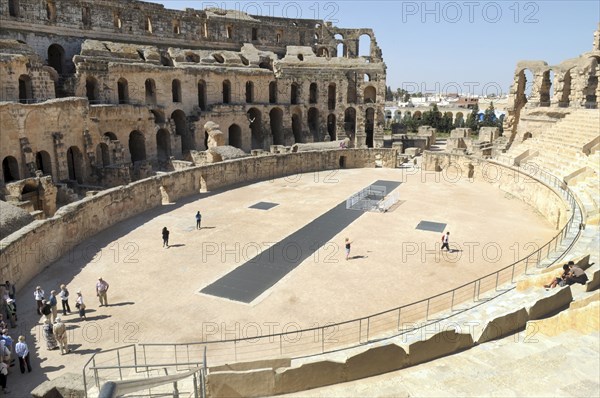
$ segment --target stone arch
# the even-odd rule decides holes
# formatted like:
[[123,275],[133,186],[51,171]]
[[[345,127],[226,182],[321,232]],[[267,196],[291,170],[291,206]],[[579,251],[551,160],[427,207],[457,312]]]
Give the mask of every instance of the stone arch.
[[152,79],[146,79],[145,82],[145,100],[146,104],[156,104],[156,85],[154,80]]
[[41,151],[36,152],[36,169],[40,171],[45,175],[52,175],[52,163],[50,155],[47,151]]
[[278,92],[277,81],[271,81],[269,84],[269,103],[273,104],[276,103],[277,103]]
[[572,81],[571,68],[564,73],[563,79],[563,84],[561,97],[559,99],[559,107],[568,107],[570,103],[571,97],[572,85]]
[[171,155],[171,147],[170,134],[168,130],[164,129],[160,129],[156,134],[157,158],[160,162],[164,162],[168,160]]
[[365,82],[369,82],[371,81],[371,77],[369,73],[364,73],[363,76],[363,81]]
[[173,79],[172,84],[172,102],[177,103],[183,102],[182,101],[181,82],[177,79]]
[[314,104],[316,104],[318,101],[318,87],[317,83],[314,83],[314,82],[310,84],[309,91],[309,103]]
[[5,183],[16,181],[20,179],[19,166],[17,159],[12,156],[6,156],[2,162],[3,178]]
[[313,138],[313,141],[316,142],[320,141],[320,130],[319,111],[316,107],[312,107],[308,110],[307,117],[307,123],[309,131]]
[[373,147],[374,126],[375,116],[375,112],[374,108],[368,108],[365,112],[365,130],[366,138],[365,143],[369,149]]
[[420,111],[415,111],[412,116],[413,119],[416,120],[421,120],[422,118],[422,112]]
[[294,82],[291,86],[290,99],[290,103],[293,104],[298,104],[299,102],[299,97],[300,95],[299,90],[300,92],[299,86],[298,84]]
[[599,68],[600,61],[600,57],[592,56],[588,67],[589,72],[584,90],[585,106],[587,108],[594,109],[598,108],[598,78],[600,73]]
[[198,107],[204,112],[207,108],[207,94],[206,83],[204,80],[200,80],[197,85]]
[[171,114],[171,118],[175,124],[175,134],[181,137],[181,147],[182,153],[195,149],[194,140],[190,133],[186,115],[183,111],[178,109]]
[[87,76],[86,79],[86,96],[89,102],[92,103],[97,103],[99,100],[99,91],[98,82],[95,77],[91,76]]
[[363,57],[370,58],[371,54],[371,47],[372,39],[370,35],[365,33],[359,36],[358,45],[358,56]]
[[223,104],[229,104],[231,101],[231,84],[229,80],[225,80],[222,84],[222,100]]
[[368,85],[370,86],[365,87],[364,91],[363,98],[364,103],[376,103],[376,90],[374,86]]
[[71,146],[67,151],[67,156],[68,176],[69,180],[73,181],[77,181],[79,183],[83,183],[83,156],[81,150],[76,146]]
[[129,138],[129,149],[131,160],[131,162],[135,164],[137,162],[146,160],[146,154],[145,139],[144,135],[140,132],[135,130],[130,133]]
[[165,123],[165,117],[164,112],[158,109],[153,109],[149,111],[153,114],[154,120],[155,123],[160,124]]
[[63,47],[58,44],[54,43],[48,47],[47,53],[48,59],[48,65],[55,69],[59,75],[65,73],[65,52]]
[[107,144],[103,142],[102,142],[97,145],[96,152],[96,158],[99,162],[102,167],[106,167],[106,166],[110,165],[110,155],[109,148]]
[[283,145],[285,144],[283,128],[283,111],[279,108],[276,107],[271,110],[269,114],[271,131],[274,146],[275,145]]
[[19,102],[25,104],[33,101],[33,97],[32,80],[30,76],[24,74],[19,77]]
[[256,108],[250,108],[247,113],[247,119],[248,117],[251,133],[251,149],[263,149],[263,140],[262,117],[262,113]]
[[336,106],[336,84],[331,82],[328,86],[328,110],[334,110]]
[[355,72],[348,72],[347,75],[347,102],[350,103],[356,103],[357,101],[357,73]]
[[118,87],[118,100],[119,104],[127,104],[129,101],[129,90],[128,81],[124,78],[120,78],[117,83]]
[[547,70],[542,73],[542,80],[539,92],[540,98],[540,106],[546,107],[550,106],[552,95],[552,77],[553,73],[551,70]]
[[245,91],[245,95],[246,103],[253,103],[254,101],[254,85],[252,81],[248,81],[246,82]]
[[111,141],[116,141],[118,140],[116,134],[112,132],[106,132],[105,134],[104,132],[104,137],[108,138]]
[[331,141],[336,140],[336,116],[333,112],[328,115],[327,122],[327,131]]
[[302,127],[301,116],[302,116],[300,111],[295,111],[292,115],[292,131],[294,138],[294,142],[297,143],[301,143],[305,140],[303,140]]
[[242,131],[239,125],[235,124],[233,124],[229,127],[228,132],[228,139],[229,145],[237,148],[242,149],[243,144],[242,141]]
[[347,136],[353,138],[355,134],[356,130],[356,112],[355,108],[351,107],[350,107],[345,110],[344,115],[344,129]]

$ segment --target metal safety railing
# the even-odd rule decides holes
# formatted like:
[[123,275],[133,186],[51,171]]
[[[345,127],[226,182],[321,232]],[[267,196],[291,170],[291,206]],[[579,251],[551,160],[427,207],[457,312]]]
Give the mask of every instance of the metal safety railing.
[[[552,239],[523,258],[501,269],[444,292],[424,299],[366,316],[346,321],[305,329],[296,329],[280,333],[192,343],[164,343],[138,344],[136,352],[125,355],[132,346],[122,347],[121,361],[133,356],[134,360],[143,363],[159,363],[167,358],[180,364],[187,363],[203,355],[208,355],[212,366],[226,363],[272,359],[284,357],[301,357],[331,352],[399,335],[420,326],[424,326],[445,319],[458,311],[465,311],[464,303],[476,303],[496,297],[513,288],[517,276],[528,273],[531,269],[541,267],[542,261],[547,258],[563,244],[566,246],[553,262],[559,261],[576,242],[580,234],[580,230],[585,220],[580,204],[565,183],[543,169],[509,168],[515,172],[533,179],[549,187],[568,204],[571,214],[565,224]],[[84,379],[87,372],[96,372],[100,369],[96,355],[90,359],[93,365],[84,367]],[[206,356],[203,361],[206,367]],[[487,161],[492,164],[501,164]]]

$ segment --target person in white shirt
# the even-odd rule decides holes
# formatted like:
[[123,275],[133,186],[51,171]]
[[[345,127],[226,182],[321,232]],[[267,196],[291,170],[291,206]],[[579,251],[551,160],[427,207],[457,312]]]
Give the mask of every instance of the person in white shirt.
[[37,286],[34,292],[34,297],[37,303],[37,311],[38,315],[42,315],[41,310],[43,306],[43,301],[45,297],[45,293],[40,286]]
[[32,369],[29,358],[29,350],[27,345],[25,342],[25,338],[22,334],[18,339],[18,342],[15,347],[15,352],[19,359],[21,373],[25,374],[25,364],[27,367],[29,373]]
[[77,291],[76,307],[78,308],[80,319],[86,319],[85,311],[86,305],[85,307],[84,301],[82,296],[81,291]]
[[63,315],[67,315],[67,312],[71,314],[71,311],[70,306],[68,301],[69,297],[69,292],[66,287],[67,286],[63,284],[59,287],[61,288],[61,292],[59,293],[60,299],[61,297],[62,305]]

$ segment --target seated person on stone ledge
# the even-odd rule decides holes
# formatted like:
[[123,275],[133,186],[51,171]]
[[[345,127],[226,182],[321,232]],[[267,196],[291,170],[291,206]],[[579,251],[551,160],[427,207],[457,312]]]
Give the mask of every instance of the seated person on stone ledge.
[[566,284],[568,285],[572,285],[576,283],[579,283],[583,285],[588,281],[588,278],[583,269],[579,268],[578,266],[572,265],[571,264],[571,269],[569,274],[566,279]]
[[561,287],[566,286],[566,279],[570,272],[570,264],[564,264],[562,268],[563,271],[548,284],[543,285],[546,288],[556,288],[554,287],[559,286]]

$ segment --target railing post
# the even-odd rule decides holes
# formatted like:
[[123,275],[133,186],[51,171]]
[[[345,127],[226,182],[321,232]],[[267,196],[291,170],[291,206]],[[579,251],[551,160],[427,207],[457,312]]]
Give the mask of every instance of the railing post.
[[175,361],[175,365],[176,371],[180,370],[178,368],[177,351],[177,345],[175,344],[173,344],[174,353]]
[[452,292],[451,307],[451,311],[455,311],[453,309],[455,298],[455,294],[456,290],[454,289]]
[[358,341],[359,345],[361,343],[362,331],[362,319],[357,320],[359,321],[359,332]]
[[117,358],[119,374],[120,380],[123,380],[122,376],[122,372],[120,358],[120,353],[118,348],[117,350]]
[[511,279],[511,283],[514,283],[515,266],[515,265],[514,263],[512,267]]
[[477,279],[474,283],[473,301],[476,302],[476,298],[477,282],[478,282]]
[[88,396],[87,391],[87,387],[86,372],[85,365],[82,372],[83,374],[83,380],[84,390],[85,398],[89,397]]
[[324,344],[325,346],[324,342],[325,338],[324,340],[324,333],[325,327],[322,327],[321,329],[321,333],[322,349],[322,353],[324,353]]
[[428,321],[428,318],[430,306],[430,299],[428,299],[427,302],[426,317],[426,321]]
[[283,352],[282,347],[282,335],[280,332],[279,337],[279,341],[280,351],[280,355],[283,355],[282,350]]
[[496,291],[498,290],[499,276],[499,270],[496,274]]
[[402,307],[399,307],[398,310],[398,315],[397,330],[400,331],[400,325],[401,315],[401,311]]
[[177,381],[176,381],[174,382],[173,383],[173,398],[179,398],[179,393],[177,385]]
[[366,341],[368,344],[369,339],[370,323],[370,317],[368,317],[367,320],[367,332]]
[[98,377],[98,369],[97,371],[96,366],[95,357],[94,357],[92,365],[93,365],[94,371],[94,375],[95,383],[97,388],[100,389]]
[[196,374],[198,372],[194,372],[193,375],[193,382],[194,394],[194,398],[199,398],[198,389],[198,382]]
[[134,345],[133,347],[134,361],[135,369],[134,367],[134,372],[137,373],[137,347]]
[[234,358],[236,362],[237,360],[237,339],[234,339]]

